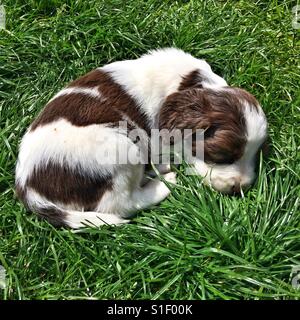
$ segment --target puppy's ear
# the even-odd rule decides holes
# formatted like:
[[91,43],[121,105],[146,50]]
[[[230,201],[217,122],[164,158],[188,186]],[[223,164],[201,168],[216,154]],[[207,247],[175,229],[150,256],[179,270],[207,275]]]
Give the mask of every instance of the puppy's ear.
[[238,99],[233,99],[232,95],[229,95],[225,92],[220,92],[207,89],[192,89],[181,91],[173,94],[168,97],[162,107],[159,116],[159,129],[167,129],[170,131],[177,129],[191,129],[193,133],[197,130],[204,130],[204,160],[213,163],[231,163],[240,158],[243,152],[246,140],[245,134],[246,132],[244,115]]
[[202,82],[206,79],[204,77],[201,73],[200,70],[197,69],[182,77],[182,80],[178,88],[179,91],[190,89],[199,88],[203,88]]
[[206,98],[201,89],[194,89],[190,90],[186,90],[177,92],[167,97],[160,111],[159,116],[159,129],[166,129],[170,130],[179,129],[181,130],[186,129],[192,129],[193,131],[197,129],[207,129],[210,125],[208,114],[209,107],[209,102]]

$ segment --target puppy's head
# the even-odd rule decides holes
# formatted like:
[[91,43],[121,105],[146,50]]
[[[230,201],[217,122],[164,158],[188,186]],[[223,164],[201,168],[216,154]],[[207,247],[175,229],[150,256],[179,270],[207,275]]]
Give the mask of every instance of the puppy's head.
[[[195,167],[198,173],[204,177],[204,181],[215,189],[225,193],[239,193],[241,189],[246,190],[254,181],[258,155],[267,137],[267,125],[266,118],[258,102],[251,94],[244,90],[232,87],[223,87],[219,89],[190,89],[177,92],[169,96],[166,100],[161,110],[159,117],[159,127],[170,130],[177,129],[191,129],[194,131],[198,129],[204,129],[204,141],[201,142],[204,149],[204,159],[196,158],[194,162]],[[199,148],[199,144],[193,143],[193,149],[197,145]]]

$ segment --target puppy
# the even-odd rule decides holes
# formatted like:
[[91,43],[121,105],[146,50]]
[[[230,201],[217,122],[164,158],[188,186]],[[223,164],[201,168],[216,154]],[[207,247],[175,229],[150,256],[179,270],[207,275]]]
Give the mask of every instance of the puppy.
[[[136,211],[159,203],[170,194],[170,190],[163,181],[157,177],[143,185],[145,166],[140,160],[141,155],[137,142],[128,134],[129,130],[140,129],[149,137],[152,129],[204,129],[204,159],[193,157],[193,166],[207,184],[219,191],[227,193],[238,192],[249,187],[255,178],[255,158],[267,136],[267,124],[265,116],[259,104],[251,94],[241,89],[229,87],[224,79],[214,73],[206,62],[195,58],[189,54],[174,48],[152,51],[138,59],[115,62],[94,70],[72,82],[52,98],[28,129],[21,142],[16,169],[16,193],[28,209],[34,211],[54,224],[78,228],[88,225],[117,224],[125,223]],[[165,166],[161,170],[165,181],[175,184],[176,176]],[[116,161],[115,154],[126,154],[124,161]],[[127,128],[120,127],[120,122],[126,122]],[[132,155],[133,161],[128,161],[128,151]]]

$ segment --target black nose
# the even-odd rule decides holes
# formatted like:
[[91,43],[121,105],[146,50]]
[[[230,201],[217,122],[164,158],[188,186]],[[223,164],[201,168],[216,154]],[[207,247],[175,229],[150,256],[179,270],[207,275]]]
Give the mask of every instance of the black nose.
[[236,181],[234,185],[233,184],[231,191],[233,192],[231,193],[237,195],[241,194],[241,188],[240,183]]

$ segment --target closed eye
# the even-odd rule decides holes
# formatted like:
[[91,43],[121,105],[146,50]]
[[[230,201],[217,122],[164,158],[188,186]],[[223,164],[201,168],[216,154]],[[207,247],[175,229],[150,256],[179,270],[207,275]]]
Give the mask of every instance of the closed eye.
[[235,159],[231,158],[227,159],[225,159],[220,161],[216,161],[217,164],[233,164],[235,161]]
[[217,129],[217,126],[211,126],[205,130],[204,133],[204,138],[206,139],[214,137],[215,133]]
[[211,164],[227,165],[232,164],[236,161],[235,160],[234,158],[229,158],[227,159],[205,159],[205,162]]
[[233,159],[229,159],[223,163],[227,164],[232,164],[236,161]]

